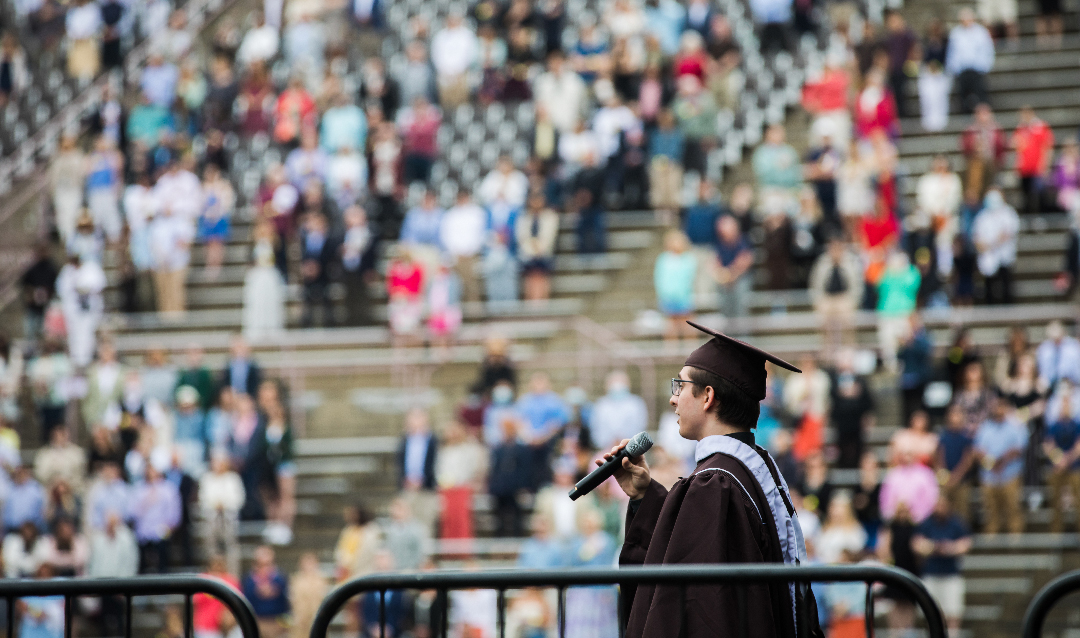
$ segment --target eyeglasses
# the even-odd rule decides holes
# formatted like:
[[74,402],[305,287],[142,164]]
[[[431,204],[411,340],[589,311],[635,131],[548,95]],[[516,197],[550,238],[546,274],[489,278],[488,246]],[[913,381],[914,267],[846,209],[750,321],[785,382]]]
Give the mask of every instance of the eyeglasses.
[[671,378],[671,392],[672,396],[678,397],[680,394],[684,383],[685,384],[696,384],[695,381],[676,378]]

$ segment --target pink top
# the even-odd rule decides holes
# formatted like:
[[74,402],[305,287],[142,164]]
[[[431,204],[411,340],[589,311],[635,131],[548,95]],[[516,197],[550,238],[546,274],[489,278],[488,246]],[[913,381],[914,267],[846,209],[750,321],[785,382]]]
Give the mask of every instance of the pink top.
[[887,472],[881,486],[880,500],[881,517],[886,520],[892,519],[901,503],[906,505],[915,523],[920,523],[932,513],[939,496],[939,486],[934,471],[924,465],[916,463],[894,467]]

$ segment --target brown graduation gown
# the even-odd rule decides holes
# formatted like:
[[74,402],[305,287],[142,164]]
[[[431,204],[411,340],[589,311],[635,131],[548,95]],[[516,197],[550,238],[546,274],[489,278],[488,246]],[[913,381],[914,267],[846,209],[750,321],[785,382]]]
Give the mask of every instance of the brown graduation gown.
[[[654,480],[635,510],[628,511],[625,541],[620,557],[620,565],[702,564],[729,563],[783,563],[783,555],[774,519],[761,486],[746,466],[735,458],[719,452],[702,460],[691,476],[680,479],[669,491]],[[635,590],[624,586],[624,604],[630,605],[626,638],[700,638],[711,637],[795,638],[795,626],[791,595],[787,584],[745,584],[743,597],[730,585],[698,585],[686,587],[686,633],[680,633],[684,616],[678,586],[641,585]]]

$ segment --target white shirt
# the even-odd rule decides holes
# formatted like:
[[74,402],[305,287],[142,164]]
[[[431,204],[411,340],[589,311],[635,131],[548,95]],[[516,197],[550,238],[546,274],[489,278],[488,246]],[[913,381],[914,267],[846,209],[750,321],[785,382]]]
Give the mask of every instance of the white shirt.
[[959,24],[950,31],[946,55],[946,67],[949,73],[956,75],[966,70],[973,70],[983,73],[988,73],[993,67],[995,59],[995,52],[993,40],[988,30],[983,26],[974,22],[969,28]]
[[585,154],[589,151],[594,151],[598,148],[599,142],[595,133],[589,130],[578,132],[571,132],[561,135],[559,139],[558,152],[559,156],[562,161],[575,167],[579,166],[583,163]]
[[508,204],[511,208],[519,208],[524,206],[528,192],[528,179],[521,171],[512,170],[509,174],[505,174],[498,170],[492,170],[483,180],[478,190],[479,199],[488,206],[498,203]]
[[607,394],[596,401],[591,412],[589,427],[593,445],[599,449],[606,449],[625,438],[630,438],[647,428],[648,416],[645,401],[640,397],[627,392],[622,394]]
[[951,172],[943,174],[934,172],[930,172],[919,178],[917,185],[917,201],[918,207],[928,214],[934,216],[946,216],[950,217],[956,215],[962,200],[962,188],[959,176]]
[[465,73],[476,59],[478,50],[477,39],[474,33],[465,26],[454,28],[444,28],[434,35],[431,44],[431,58],[440,79],[457,77]]
[[246,66],[254,62],[266,61],[278,53],[280,41],[277,29],[268,25],[254,28],[245,35],[237,52],[237,61]]
[[558,75],[548,72],[541,74],[536,80],[533,87],[535,100],[546,109],[552,125],[562,133],[573,131],[580,119],[587,90],[584,82],[578,74],[565,69]]
[[450,255],[456,257],[463,256],[467,257],[478,255],[485,243],[486,235],[487,216],[484,210],[474,203],[469,203],[462,206],[456,206],[448,210],[443,217],[439,233],[442,246]]
[[1019,219],[1016,210],[1006,204],[993,208],[985,208],[976,216],[973,227],[973,238],[978,248],[978,269],[985,276],[993,275],[1003,266],[1010,266],[1015,263],[1017,251],[1017,238],[1019,230]]
[[619,148],[619,133],[627,132],[640,127],[641,123],[633,111],[623,104],[617,107],[605,107],[598,110],[593,121],[593,129],[599,141],[599,151],[602,157],[610,157],[616,154]]
[[158,206],[157,198],[151,188],[138,184],[132,184],[126,188],[123,198],[123,206],[127,223],[132,232],[136,233],[145,229],[148,219],[157,212]]
[[91,2],[82,6],[70,8],[65,18],[66,33],[67,37],[73,40],[87,39],[95,37],[102,27],[101,10],[97,3]]
[[368,169],[365,158],[357,153],[351,152],[346,154],[340,153],[331,156],[328,163],[327,178],[328,189],[335,198],[347,192],[356,200],[362,194],[367,182]]
[[197,177],[189,171],[181,169],[174,172],[166,172],[159,179],[154,188],[154,194],[162,209],[168,208],[172,210],[174,216],[194,225],[200,214],[203,200],[201,183]]
[[230,514],[238,513],[245,501],[245,491],[239,475],[233,471],[228,471],[223,473],[207,472],[199,480],[198,502],[208,518],[220,509]]
[[170,271],[182,270],[187,267],[190,261],[190,243],[195,235],[191,224],[175,215],[164,215],[155,219],[150,225],[150,244],[155,268]]

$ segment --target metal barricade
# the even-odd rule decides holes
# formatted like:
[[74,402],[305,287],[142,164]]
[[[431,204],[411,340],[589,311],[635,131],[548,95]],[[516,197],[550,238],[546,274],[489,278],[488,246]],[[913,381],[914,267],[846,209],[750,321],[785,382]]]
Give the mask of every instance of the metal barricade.
[[[868,636],[873,636],[873,583],[884,583],[907,593],[922,610],[930,638],[946,638],[947,634],[941,611],[920,580],[909,572],[893,567],[873,565],[827,566],[795,566],[779,564],[731,564],[725,565],[653,566],[615,569],[582,569],[460,571],[390,574],[361,577],[347,582],[334,589],[320,605],[309,638],[326,638],[333,618],[357,595],[379,591],[379,619],[380,638],[385,638],[387,591],[418,590],[435,591],[442,610],[439,635],[444,638],[448,635],[449,590],[488,589],[497,591],[497,637],[506,637],[506,590],[526,588],[555,588],[558,593],[557,619],[560,638],[566,634],[565,599],[566,588],[574,586],[659,584],[680,586],[684,602],[687,585],[739,585],[773,583],[862,582],[867,584],[866,627]],[[742,638],[748,638],[747,623],[741,622]],[[799,610],[798,617],[806,619],[805,610]]]
[[1034,597],[1025,611],[1022,628],[1021,638],[1041,638],[1042,632],[1046,618],[1054,606],[1063,598],[1069,594],[1080,590],[1080,570],[1075,570],[1056,577],[1044,586]]
[[231,611],[244,638],[260,638],[255,613],[246,598],[225,582],[215,578],[195,575],[177,575],[95,579],[87,578],[35,580],[0,580],[0,598],[7,602],[6,638],[13,638],[15,634],[14,604],[16,600],[33,597],[64,596],[64,638],[72,638],[75,599],[82,597],[123,597],[125,601],[124,626],[124,638],[132,638],[132,598],[141,596],[184,595],[184,636],[189,638],[193,637],[193,595],[206,594],[218,599]]

